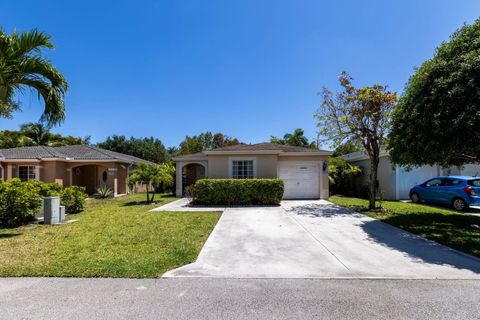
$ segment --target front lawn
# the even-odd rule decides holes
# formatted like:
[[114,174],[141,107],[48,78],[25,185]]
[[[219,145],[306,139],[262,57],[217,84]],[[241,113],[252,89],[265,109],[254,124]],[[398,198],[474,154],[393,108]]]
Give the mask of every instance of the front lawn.
[[16,228],[0,229],[0,276],[56,276],[79,277],[158,277],[168,270],[194,261],[207,238],[218,220],[220,213],[190,212],[149,212],[149,210],[164,203],[175,200],[175,198],[163,195],[156,195],[157,204],[151,205],[144,204],[146,194],[135,194],[113,199],[88,201],[86,209],[83,213],[72,215],[68,219],[79,219],[78,222],[62,225],[29,225]]
[[343,197],[339,196],[331,196],[330,201],[336,204],[350,209],[356,211],[360,211],[364,214],[423,237],[437,242],[478,257],[480,257],[480,230],[472,225],[480,226],[480,217],[465,214],[457,213],[447,210],[417,204],[394,201],[383,201],[382,205],[386,210],[386,212],[375,212],[363,211],[368,205],[368,201],[363,199]]

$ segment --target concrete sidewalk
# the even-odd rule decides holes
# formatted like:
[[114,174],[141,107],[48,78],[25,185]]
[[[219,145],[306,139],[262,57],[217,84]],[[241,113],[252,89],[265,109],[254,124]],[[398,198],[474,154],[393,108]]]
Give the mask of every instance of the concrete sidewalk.
[[196,262],[165,273],[164,277],[209,277],[232,278],[375,278],[398,279],[480,279],[480,259],[476,258],[414,235],[379,221],[320,200],[321,201],[284,201],[280,207],[257,207],[227,208],[203,248]]

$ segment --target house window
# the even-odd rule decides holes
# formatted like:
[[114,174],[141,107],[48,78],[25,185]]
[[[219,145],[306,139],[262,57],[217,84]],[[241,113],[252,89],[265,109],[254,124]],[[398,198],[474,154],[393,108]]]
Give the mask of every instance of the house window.
[[18,167],[19,179],[23,181],[34,180],[36,179],[36,167],[34,166],[20,166]]
[[232,178],[242,179],[253,178],[254,178],[254,161],[252,160],[233,160],[232,163]]

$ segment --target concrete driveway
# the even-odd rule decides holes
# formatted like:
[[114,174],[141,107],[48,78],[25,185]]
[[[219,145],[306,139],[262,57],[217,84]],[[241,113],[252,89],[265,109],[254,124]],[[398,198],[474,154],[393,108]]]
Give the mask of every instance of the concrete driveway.
[[255,207],[227,208],[203,248],[196,262],[168,272],[163,277],[210,277],[233,278],[378,278],[401,279],[480,279],[480,259],[470,256],[449,248],[421,238],[381,222],[332,204],[326,201],[285,201],[279,207]]

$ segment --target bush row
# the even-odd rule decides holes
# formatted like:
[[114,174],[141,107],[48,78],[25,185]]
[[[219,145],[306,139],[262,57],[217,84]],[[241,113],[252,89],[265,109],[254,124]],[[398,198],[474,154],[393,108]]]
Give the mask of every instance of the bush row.
[[269,205],[275,205],[279,204],[283,196],[284,190],[284,185],[282,180],[278,179],[201,179],[196,182],[194,189],[188,192],[192,193],[194,203],[201,205],[248,205],[252,204]]
[[61,200],[61,205],[64,205],[67,213],[76,213],[83,210],[85,201],[87,196],[83,187],[74,186],[63,188],[59,185],[55,183],[49,183],[33,180],[23,182],[18,179],[12,179],[7,181],[0,181],[0,225],[5,226],[15,226],[33,220],[34,216],[41,210],[43,203],[43,198],[47,196],[60,196]]

